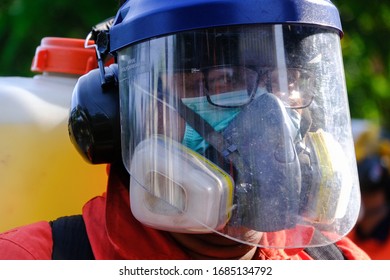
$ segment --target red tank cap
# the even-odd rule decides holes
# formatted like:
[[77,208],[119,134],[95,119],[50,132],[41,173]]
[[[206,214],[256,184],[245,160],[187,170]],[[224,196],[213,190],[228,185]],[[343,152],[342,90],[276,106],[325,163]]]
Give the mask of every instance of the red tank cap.
[[[41,40],[41,44],[37,47],[35,55],[32,62],[31,70],[34,72],[51,72],[71,74],[81,75],[85,74],[91,70],[97,68],[97,60],[95,50],[94,48],[85,48],[84,45],[85,40],[81,39],[53,37],[46,37]],[[92,40],[89,44],[94,44]]]

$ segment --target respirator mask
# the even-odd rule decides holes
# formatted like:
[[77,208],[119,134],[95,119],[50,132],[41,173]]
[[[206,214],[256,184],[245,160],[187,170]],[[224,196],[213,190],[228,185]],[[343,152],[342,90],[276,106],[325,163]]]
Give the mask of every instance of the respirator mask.
[[[130,176],[130,201],[132,214],[143,224],[161,230],[188,233],[216,233],[243,243],[262,247],[287,248],[318,246],[333,243],[347,234],[356,222],[360,205],[359,190],[340,46],[338,33],[320,27],[284,25],[252,25],[246,26],[211,28],[184,32],[151,39],[128,46],[118,51],[122,157]],[[248,231],[259,232],[260,242],[253,245],[245,239]]]

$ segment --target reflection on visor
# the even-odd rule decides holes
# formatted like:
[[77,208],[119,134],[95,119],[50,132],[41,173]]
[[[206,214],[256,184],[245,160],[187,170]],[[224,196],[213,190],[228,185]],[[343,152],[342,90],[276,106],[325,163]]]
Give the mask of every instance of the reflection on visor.
[[295,109],[302,108],[309,106],[314,96],[312,91],[314,87],[314,79],[309,71],[303,69],[291,68],[278,70],[276,69],[269,69],[264,75],[264,82],[268,90],[279,98],[287,108],[291,108]]
[[[276,95],[283,103],[286,107],[295,109],[302,108],[309,106],[313,98],[313,81],[312,74],[308,71],[303,69],[293,68],[278,70],[274,68],[263,68],[256,70],[252,68],[241,66],[218,66],[199,69],[191,69],[191,73],[183,73],[182,79],[187,96],[198,96],[202,95],[201,90],[205,92],[208,101],[213,105],[221,107],[240,107],[246,105],[254,99],[258,87],[265,87],[270,92]],[[247,95],[230,102],[226,102],[223,93],[234,92],[241,92],[246,91]]]

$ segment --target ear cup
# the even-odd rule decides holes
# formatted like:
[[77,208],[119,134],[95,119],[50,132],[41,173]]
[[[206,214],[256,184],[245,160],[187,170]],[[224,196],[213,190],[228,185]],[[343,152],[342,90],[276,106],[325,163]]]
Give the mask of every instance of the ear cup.
[[71,141],[82,156],[89,162],[94,164],[107,163],[111,163],[121,159],[120,147],[119,95],[119,91],[117,82],[118,70],[117,64],[112,64],[108,67],[105,67],[105,78],[106,82],[103,87],[101,80],[101,75],[99,69],[95,69],[79,78],[72,95],[70,114],[68,122],[68,128]]

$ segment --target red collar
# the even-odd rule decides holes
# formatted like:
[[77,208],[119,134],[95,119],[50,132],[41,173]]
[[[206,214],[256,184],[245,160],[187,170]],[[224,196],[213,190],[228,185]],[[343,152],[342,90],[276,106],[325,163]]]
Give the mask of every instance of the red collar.
[[[111,166],[109,176],[106,197],[99,197],[92,200],[83,207],[83,215],[86,221],[86,225],[92,248],[96,259],[139,259],[143,260],[154,259],[188,259],[186,255],[174,242],[166,233],[147,227],[143,225],[135,219],[130,210],[129,193],[129,177],[121,167]],[[107,229],[102,232],[102,228]]]

